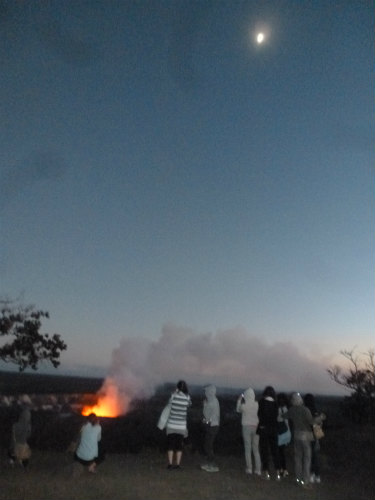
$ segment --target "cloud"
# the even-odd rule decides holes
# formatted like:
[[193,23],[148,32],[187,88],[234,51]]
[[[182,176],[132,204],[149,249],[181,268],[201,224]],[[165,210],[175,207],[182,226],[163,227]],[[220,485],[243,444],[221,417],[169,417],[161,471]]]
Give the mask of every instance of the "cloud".
[[113,351],[112,364],[109,377],[127,401],[136,397],[150,397],[158,385],[165,382],[176,382],[180,379],[185,379],[188,384],[199,384],[214,383],[220,386],[239,388],[251,386],[256,389],[262,389],[267,385],[273,385],[276,391],[291,391],[312,392],[318,394],[331,394],[335,388],[326,371],[329,364],[328,358],[321,361],[313,360],[298,350],[296,346],[289,342],[268,343],[265,339],[249,335],[245,329],[237,328],[210,333],[197,333],[188,328],[168,324],[163,327],[159,338],[155,341],[145,338],[125,338],[121,340],[119,347]]

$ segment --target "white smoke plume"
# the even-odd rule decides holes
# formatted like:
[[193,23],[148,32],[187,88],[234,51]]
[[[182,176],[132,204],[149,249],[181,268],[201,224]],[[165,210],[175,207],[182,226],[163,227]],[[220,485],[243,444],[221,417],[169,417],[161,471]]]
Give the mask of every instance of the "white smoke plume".
[[329,358],[317,362],[303,354],[291,342],[278,342],[271,344],[262,339],[250,335],[243,329],[239,328],[211,333],[195,333],[191,329],[169,325],[163,327],[159,340],[153,341],[146,338],[124,338],[113,353],[110,373],[103,386],[101,394],[111,392],[117,395],[122,413],[126,413],[130,401],[135,398],[151,396],[159,384],[166,382],[176,382],[180,379],[186,380],[188,384],[199,384],[214,383],[220,386],[236,388],[245,388],[250,386],[256,389],[262,389],[267,385],[273,385],[276,391],[291,391],[312,392],[316,394],[332,394],[333,388],[326,371],[330,363]]

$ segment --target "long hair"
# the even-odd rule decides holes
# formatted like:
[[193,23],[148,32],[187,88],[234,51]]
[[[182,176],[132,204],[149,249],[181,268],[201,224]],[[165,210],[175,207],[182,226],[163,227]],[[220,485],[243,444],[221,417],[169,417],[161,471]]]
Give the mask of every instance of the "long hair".
[[288,398],[285,393],[279,393],[277,396],[277,402],[279,407],[289,407],[289,402]]
[[187,395],[189,394],[188,388],[186,382],[183,380],[179,380],[177,384],[177,389]]
[[276,397],[276,394],[274,388],[272,386],[268,386],[264,389],[263,393],[263,397],[270,397],[274,399],[275,401]]
[[316,407],[315,404],[315,399],[313,395],[314,394],[309,393],[307,394],[306,394],[304,398],[304,402],[305,406],[309,409],[312,414],[313,415],[317,413]]

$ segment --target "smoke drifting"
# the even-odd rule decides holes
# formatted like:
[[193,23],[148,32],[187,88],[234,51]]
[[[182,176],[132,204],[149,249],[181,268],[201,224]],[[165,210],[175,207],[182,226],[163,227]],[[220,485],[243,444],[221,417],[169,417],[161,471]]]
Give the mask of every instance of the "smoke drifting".
[[262,389],[267,385],[273,385],[277,391],[307,391],[321,394],[332,393],[326,369],[329,364],[328,358],[319,363],[302,354],[294,345],[288,342],[279,342],[271,344],[262,339],[250,335],[243,329],[239,328],[211,333],[196,333],[189,329],[169,324],[164,326],[158,341],[142,338],[124,338],[113,352],[111,369],[101,391],[102,396],[108,398],[110,393],[116,395],[117,403],[121,409],[120,413],[126,413],[130,401],[135,398],[151,396],[159,384],[166,382],[175,382],[179,379],[185,379],[188,384],[198,384],[215,383],[216,385],[235,388],[245,388],[250,386],[256,389]]

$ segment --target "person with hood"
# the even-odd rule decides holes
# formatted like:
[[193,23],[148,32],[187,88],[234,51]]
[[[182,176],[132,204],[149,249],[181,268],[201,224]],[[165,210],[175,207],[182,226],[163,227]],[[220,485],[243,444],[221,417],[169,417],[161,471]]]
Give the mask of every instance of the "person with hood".
[[249,388],[237,399],[236,411],[241,414],[242,434],[245,452],[246,472],[248,474],[253,474],[252,454],[254,457],[254,474],[261,476],[261,462],[259,450],[259,435],[257,434],[258,418],[258,402],[255,401],[255,394],[253,388]]
[[314,422],[314,419],[309,409],[305,406],[300,393],[292,393],[291,400],[291,407],[282,415],[284,419],[288,419],[292,421],[293,425],[294,451],[294,469],[297,483],[308,489],[311,488],[310,478],[311,458],[311,443],[313,440],[312,426]]
[[274,389],[272,386],[268,386],[264,389],[262,397],[259,402],[258,416],[259,420],[258,428],[260,452],[265,479],[269,480],[271,477],[269,473],[269,454],[271,453],[273,463],[276,474],[276,480],[281,480],[278,447],[278,431],[277,427],[278,407],[276,400],[276,394]]
[[220,407],[219,402],[216,396],[216,387],[213,385],[209,385],[204,389],[205,393],[205,398],[203,404],[203,423],[205,432],[204,439],[204,450],[207,457],[207,462],[208,463],[201,465],[201,469],[209,472],[218,472],[220,468],[215,464],[214,453],[214,443],[219,430],[220,420]]
[[12,427],[11,443],[9,452],[10,462],[12,465],[15,461],[24,467],[28,465],[31,454],[31,451],[28,443],[31,433],[31,413],[29,407],[24,407],[21,412],[17,422],[14,423]]

